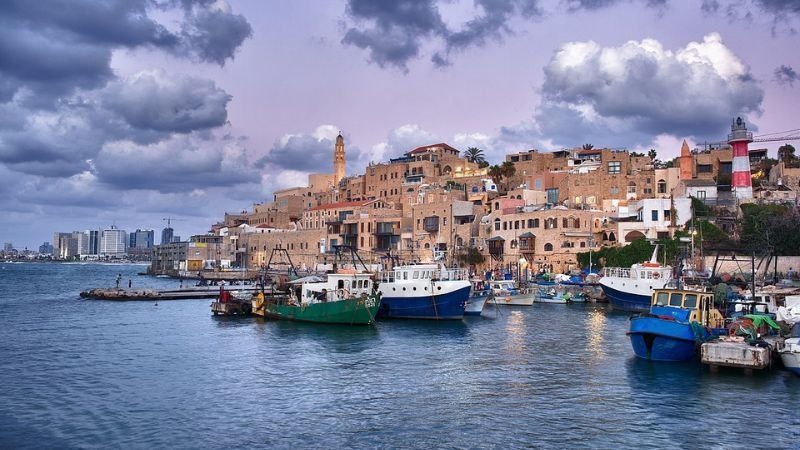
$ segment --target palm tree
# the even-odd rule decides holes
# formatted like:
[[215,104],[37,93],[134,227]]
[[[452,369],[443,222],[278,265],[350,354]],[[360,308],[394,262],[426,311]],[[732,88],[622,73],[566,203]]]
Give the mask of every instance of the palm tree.
[[464,157],[467,161],[478,164],[485,162],[485,158],[483,150],[476,147],[468,147],[464,152]]
[[649,156],[651,160],[655,161],[657,157],[657,153],[655,149],[650,149],[648,153],[648,157]]
[[592,144],[586,143],[588,144],[583,144],[582,147],[583,150],[590,150],[594,148],[593,144]]
[[790,144],[786,144],[778,147],[778,160],[783,161],[786,167],[792,167],[795,156],[795,148]]

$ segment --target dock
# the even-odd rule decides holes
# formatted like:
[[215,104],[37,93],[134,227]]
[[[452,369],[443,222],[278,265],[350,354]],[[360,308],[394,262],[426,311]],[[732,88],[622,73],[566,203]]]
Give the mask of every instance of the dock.
[[722,337],[719,341],[703,343],[701,347],[701,363],[716,367],[732,367],[761,370],[771,368],[775,351],[779,344],[783,342],[783,338],[776,336],[769,336],[762,339],[768,344],[764,346],[756,346],[746,343],[743,338],[734,338]]
[[[151,289],[96,288],[80,292],[80,297],[84,298],[100,300],[129,301],[177,300],[186,299],[199,299],[216,298],[219,296],[220,290],[218,286],[210,286],[206,287],[192,287],[180,289],[163,290]],[[254,285],[247,285],[245,286],[232,286],[234,291],[250,294],[257,292],[258,288]]]

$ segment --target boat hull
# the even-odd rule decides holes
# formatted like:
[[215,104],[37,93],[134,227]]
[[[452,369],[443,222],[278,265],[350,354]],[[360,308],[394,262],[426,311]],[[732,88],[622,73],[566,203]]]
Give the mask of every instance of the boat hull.
[[800,353],[784,352],[780,354],[784,367],[796,375],[800,377]]
[[441,294],[422,296],[396,296],[384,293],[378,313],[379,318],[414,319],[454,320],[462,319],[465,313],[465,307],[471,288],[469,282],[465,282],[466,286]]
[[486,302],[491,296],[491,291],[473,291],[469,297],[465,305],[464,316],[477,316],[481,315]]
[[690,324],[648,316],[643,317],[635,317],[631,319],[628,333],[634,353],[637,357],[649,360],[674,362],[694,360],[697,356],[697,346],[693,330]]
[[651,298],[651,294],[643,295],[620,290],[601,283],[602,288],[609,302],[614,309],[623,311],[636,312],[648,312],[650,307]]
[[373,324],[381,301],[373,295],[365,298],[357,297],[339,301],[315,303],[302,306],[272,303],[268,301],[263,304],[263,316],[271,318],[307,322],[337,324],[366,325]]
[[534,294],[517,294],[513,295],[507,294],[495,294],[495,300],[493,304],[497,305],[514,306],[529,306],[533,305],[535,296]]

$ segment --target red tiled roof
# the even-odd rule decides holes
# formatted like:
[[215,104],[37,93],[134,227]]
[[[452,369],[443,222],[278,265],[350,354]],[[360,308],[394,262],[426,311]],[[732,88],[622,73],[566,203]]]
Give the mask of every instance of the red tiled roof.
[[336,209],[350,207],[363,206],[375,200],[368,200],[366,201],[342,202],[322,205],[311,208],[307,211],[325,210],[330,209]]
[[454,148],[445,143],[439,143],[437,144],[429,145],[427,146],[419,147],[411,151],[406,153],[406,155],[412,155],[425,152],[432,148],[441,147],[452,150],[458,151]]

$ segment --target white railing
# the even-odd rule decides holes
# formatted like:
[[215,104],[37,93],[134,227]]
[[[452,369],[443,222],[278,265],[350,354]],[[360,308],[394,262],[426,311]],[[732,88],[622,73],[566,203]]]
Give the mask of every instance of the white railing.
[[[437,281],[446,281],[469,280],[469,275],[466,270],[454,268],[452,269],[446,268],[432,269],[428,268],[424,269],[420,268],[404,268],[401,269],[383,272],[380,278],[382,283],[405,282],[413,282],[422,280]],[[416,271],[417,277],[413,277]]]
[[609,277],[626,278],[632,278],[631,273],[631,269],[627,268],[611,267],[606,267],[603,272],[603,276]]

